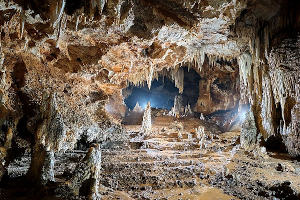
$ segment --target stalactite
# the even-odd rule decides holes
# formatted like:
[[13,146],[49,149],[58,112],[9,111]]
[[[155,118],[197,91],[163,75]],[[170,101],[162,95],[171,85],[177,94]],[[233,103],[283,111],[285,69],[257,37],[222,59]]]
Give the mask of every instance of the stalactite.
[[147,79],[147,83],[149,90],[151,89],[151,85],[153,78],[154,68],[152,62],[149,68],[149,71]]
[[179,89],[179,93],[181,94],[183,93],[184,85],[184,72],[182,68],[178,68],[176,71],[176,69],[171,71],[172,76],[172,80],[174,80],[175,84],[175,86]]
[[61,20],[57,29],[57,37],[56,48],[60,47],[59,46],[59,42],[58,42],[60,38],[60,37],[64,32],[66,28],[67,22],[67,16],[65,15],[64,14]]
[[98,0],[99,10],[100,8],[100,13],[102,13],[104,8],[105,4],[107,4],[107,0]]
[[275,112],[274,108],[275,108],[275,106],[272,90],[270,77],[266,74],[265,73],[262,80],[263,88],[264,88],[262,96],[262,103],[261,101],[262,107],[261,114],[262,120],[262,124],[264,128],[267,133],[265,136],[266,137],[276,134],[274,125],[272,121],[273,120],[272,116],[274,116]]
[[148,102],[144,112],[142,125],[141,129],[141,133],[145,135],[149,135],[151,132],[152,125],[151,116],[151,106],[150,102]]
[[131,60],[130,62],[129,73],[131,73],[133,66],[133,61]]
[[119,0],[119,2],[116,7],[117,15],[116,20],[116,24],[119,25],[120,24],[121,16],[121,12],[122,4],[126,1],[123,0]]
[[202,67],[205,60],[205,51],[204,53],[203,49],[198,49],[196,52],[194,60],[195,60],[195,64],[196,68],[200,71],[202,71]]
[[58,14],[58,16],[56,20],[53,24],[53,27],[56,27],[59,23],[61,20],[64,10],[66,2],[66,0],[62,0],[62,3],[61,8]]
[[80,16],[77,16],[76,19],[76,24],[75,28],[76,32],[78,31],[79,19]]
[[25,13],[24,9],[21,9],[20,18],[20,39],[24,38],[23,37],[24,32],[25,20]]
[[250,54],[246,53],[245,53],[241,55],[240,55],[238,59],[239,69],[240,73],[240,77],[243,82],[243,84],[247,86],[248,84],[248,78],[252,68],[251,66],[252,64],[252,58]]

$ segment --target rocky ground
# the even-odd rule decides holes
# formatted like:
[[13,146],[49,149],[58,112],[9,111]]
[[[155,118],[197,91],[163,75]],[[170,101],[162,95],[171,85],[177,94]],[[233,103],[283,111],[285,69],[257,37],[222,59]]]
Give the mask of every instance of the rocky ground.
[[[265,152],[265,148],[258,148],[251,152],[246,152],[240,148],[239,139],[240,131],[220,133],[219,128],[199,119],[180,119],[167,116],[155,118],[151,135],[145,136],[141,135],[139,131],[141,127],[137,125],[127,125],[126,129],[130,139],[127,144],[114,145],[113,149],[102,149],[101,195],[103,199],[178,199],[229,199],[299,199],[300,189],[300,162],[292,159],[284,153]],[[56,156],[55,177],[57,182],[64,182],[63,178],[75,170],[77,162],[85,156],[86,152],[77,150]],[[28,199],[34,199],[34,194],[28,194],[28,186],[10,193],[9,184],[0,190],[1,199],[27,199],[24,197],[29,195]],[[27,171],[30,162],[29,158],[17,161],[9,166],[9,176],[14,177],[21,177]],[[204,128],[204,137],[194,130],[199,126]],[[54,197],[46,197],[47,192],[43,199],[54,199]],[[10,182],[16,184],[15,180]]]

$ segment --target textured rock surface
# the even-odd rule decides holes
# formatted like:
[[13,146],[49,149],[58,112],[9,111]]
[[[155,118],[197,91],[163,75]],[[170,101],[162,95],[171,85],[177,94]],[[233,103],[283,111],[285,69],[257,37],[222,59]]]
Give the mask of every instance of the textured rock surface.
[[[272,143],[272,138],[281,142],[292,156],[300,156],[300,82],[299,58],[300,50],[300,16],[299,12],[300,4],[297,0],[211,0],[164,0],[86,0],[82,1],[56,0],[35,1],[11,0],[1,0],[0,6],[0,178],[6,181],[11,163],[17,163],[26,155],[26,161],[30,162],[29,170],[24,170],[19,174],[27,173],[27,179],[36,185],[46,187],[56,180],[53,174],[57,155],[76,149],[89,149],[92,143],[100,143],[103,148],[118,148],[126,145],[129,140],[120,122],[125,115],[126,108],[123,101],[124,97],[121,91],[130,84],[137,86],[147,84],[150,88],[152,80],[163,74],[173,79],[181,94],[184,87],[183,82],[182,66],[187,66],[196,70],[202,78],[199,83],[199,98],[193,110],[209,115],[215,112],[229,112],[223,119],[228,117],[223,124],[231,126],[231,122],[239,116],[234,112],[243,110],[249,104],[253,113],[251,117],[251,129],[257,129],[267,144]],[[86,166],[93,166],[92,161],[87,161]],[[274,188],[287,187],[287,183]],[[97,187],[92,195],[97,193]]]
[[240,98],[239,87],[239,70],[237,65],[236,60],[228,61],[222,59],[218,59],[213,63],[204,63],[199,73],[202,79],[199,82],[199,95],[197,103],[194,109],[196,112],[200,112],[205,114],[209,114],[213,113],[217,111],[232,110],[238,108]]
[[[297,107],[299,95],[299,55],[299,13],[296,11],[299,7],[299,3],[295,1],[281,2],[269,1],[273,6],[273,12],[267,10],[261,15],[256,14],[268,5],[267,3],[263,6],[257,7],[253,10],[247,12],[236,21],[236,32],[239,36],[239,40],[248,40],[250,44],[248,50],[238,58],[240,69],[241,101],[250,103],[254,114],[257,128],[267,142],[275,138],[279,141],[282,141],[291,155],[297,156],[300,154],[298,146],[299,142],[298,134],[299,130],[299,107]],[[288,16],[289,20],[285,21]],[[270,15],[266,15],[268,11]],[[263,24],[259,23],[266,22]]]
[[242,128],[240,138],[241,147],[247,150],[249,150],[254,149],[258,142],[258,134],[257,129],[255,123],[255,119],[253,113],[254,112],[249,111],[246,115],[245,119],[242,125]]

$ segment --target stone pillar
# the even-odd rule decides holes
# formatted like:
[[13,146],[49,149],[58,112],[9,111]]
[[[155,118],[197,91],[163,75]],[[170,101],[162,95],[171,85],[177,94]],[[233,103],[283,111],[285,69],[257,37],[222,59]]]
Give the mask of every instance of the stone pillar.
[[86,191],[89,193],[88,198],[90,200],[98,200],[102,199],[98,191],[99,187],[101,167],[101,149],[99,144],[98,144],[93,147],[90,148],[87,154],[81,163],[79,163],[72,177],[68,182],[67,185],[75,196],[78,196],[79,194],[80,189],[87,180],[90,184],[89,187],[89,191]]
[[144,112],[142,126],[141,130],[142,134],[147,135],[149,135],[151,132],[152,125],[151,118],[151,106],[149,101],[147,105],[147,106]]

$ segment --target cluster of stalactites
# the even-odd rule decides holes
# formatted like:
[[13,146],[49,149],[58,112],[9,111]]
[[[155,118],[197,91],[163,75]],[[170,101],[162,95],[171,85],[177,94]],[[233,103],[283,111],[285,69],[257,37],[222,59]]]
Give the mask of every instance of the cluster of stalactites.
[[187,61],[187,65],[190,69],[191,65],[193,66],[200,71],[202,70],[202,67],[205,60],[205,51],[201,48],[197,48],[199,49],[194,49],[189,52],[188,53],[186,63]]
[[155,69],[153,65],[150,65],[150,66],[146,73],[139,73],[135,74],[135,76],[129,80],[127,80],[127,85],[132,85],[136,87],[145,87],[147,83],[147,88],[151,89],[152,81],[156,79],[157,81],[160,76],[164,78],[165,77],[170,78],[173,82],[174,80],[175,86],[179,89],[179,93],[183,93],[184,87],[184,70],[180,67],[174,68],[176,69],[171,69],[169,70],[165,69],[159,72],[155,72]]
[[181,94],[183,93],[184,85],[184,72],[182,68],[178,68],[176,71],[176,69],[171,71],[172,79],[173,81],[174,79],[175,85],[179,90],[180,95]]
[[148,102],[144,112],[142,124],[141,130],[142,134],[147,135],[149,135],[151,132],[152,125],[151,114],[151,106],[150,102]]
[[127,81],[127,85],[132,85],[136,87],[145,87],[147,83],[147,87],[148,87],[150,91],[152,83],[152,82],[155,78],[157,81],[159,77],[159,73],[155,71],[155,66],[151,64],[148,69],[144,71],[140,71],[136,73],[130,75],[129,79]]

